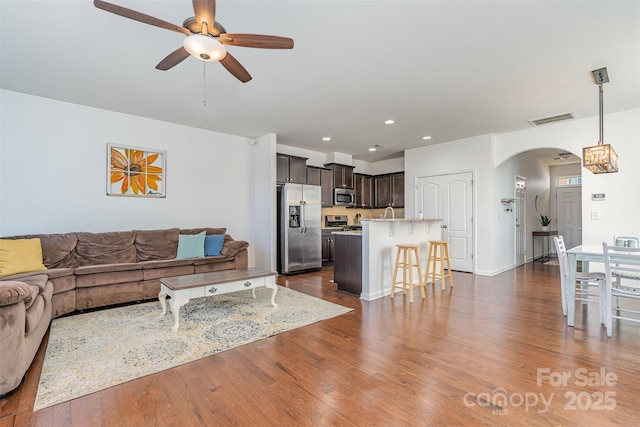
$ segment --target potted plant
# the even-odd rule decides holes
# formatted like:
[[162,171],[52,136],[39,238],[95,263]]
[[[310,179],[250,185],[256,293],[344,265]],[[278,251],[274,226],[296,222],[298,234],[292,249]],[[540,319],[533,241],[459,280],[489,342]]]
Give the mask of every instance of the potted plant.
[[551,222],[551,220],[548,216],[544,215],[541,214],[539,220],[542,226],[542,231],[548,231],[548,227]]

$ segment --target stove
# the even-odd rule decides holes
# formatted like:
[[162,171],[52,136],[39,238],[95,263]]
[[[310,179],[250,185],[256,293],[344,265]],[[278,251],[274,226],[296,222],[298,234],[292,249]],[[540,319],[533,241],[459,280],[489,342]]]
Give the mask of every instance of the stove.
[[326,215],[325,218],[325,227],[328,228],[342,228],[346,226],[348,226],[348,216],[346,215]]
[[325,215],[325,228],[333,228],[338,229],[344,231],[361,230],[363,226],[348,225],[348,215]]

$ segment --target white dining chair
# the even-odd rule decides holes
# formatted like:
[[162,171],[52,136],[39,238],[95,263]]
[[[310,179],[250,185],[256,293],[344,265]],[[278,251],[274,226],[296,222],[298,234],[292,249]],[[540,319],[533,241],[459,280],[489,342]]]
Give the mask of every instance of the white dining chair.
[[582,301],[584,305],[591,303],[598,303],[599,307],[600,324],[604,324],[605,320],[605,311],[606,305],[603,304],[605,291],[605,274],[600,272],[590,272],[586,273],[580,272],[576,272],[576,283],[568,284],[568,277],[569,265],[567,252],[562,235],[558,235],[553,238],[558,258],[558,262],[560,269],[562,308],[565,317],[567,314],[567,286],[576,286],[576,291],[580,290],[579,295],[577,291],[575,301]]
[[638,237],[620,236],[614,236],[614,244],[615,246],[631,248],[636,248],[640,247],[640,240]]
[[608,337],[612,337],[613,318],[618,319],[636,322],[640,322],[640,317],[626,317],[623,313],[632,313],[636,315],[640,315],[640,310],[629,308],[621,308],[619,303],[614,311],[612,305],[612,301],[613,297],[620,298],[627,298],[635,300],[640,300],[640,248],[636,247],[612,246],[603,241],[603,249],[605,268],[606,281],[605,290],[605,299],[607,303],[607,308],[605,314],[605,325]]

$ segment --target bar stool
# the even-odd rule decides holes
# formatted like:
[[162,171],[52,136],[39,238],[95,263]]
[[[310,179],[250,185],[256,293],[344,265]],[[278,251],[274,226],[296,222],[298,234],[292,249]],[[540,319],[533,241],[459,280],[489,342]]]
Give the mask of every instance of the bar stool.
[[[450,287],[453,287],[453,279],[451,271],[448,243],[447,241],[429,241],[429,249],[425,281],[430,277],[433,284],[435,284],[436,280],[442,280],[442,290],[445,290],[445,279],[449,278]],[[440,272],[436,273],[437,266],[436,262],[440,262]],[[444,273],[445,268],[444,264],[446,260],[446,264],[447,274]]]
[[[402,287],[404,296],[408,286],[410,294],[409,295],[410,303],[414,303],[413,294],[413,287],[420,287],[422,299],[426,298],[425,285],[423,281],[420,263],[419,250],[418,252],[419,244],[396,244],[397,249],[395,265],[391,291],[391,298],[394,298],[396,287]],[[414,283],[413,278],[413,273],[414,267],[417,271],[418,277],[418,283]],[[402,281],[397,281],[398,270],[402,268]]]

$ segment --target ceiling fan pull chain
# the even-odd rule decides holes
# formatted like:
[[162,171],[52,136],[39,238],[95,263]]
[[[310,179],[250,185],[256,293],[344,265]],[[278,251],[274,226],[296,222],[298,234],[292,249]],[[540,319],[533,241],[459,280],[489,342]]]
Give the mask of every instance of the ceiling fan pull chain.
[[205,75],[206,62],[204,61],[202,61],[203,67],[203,98],[202,100],[203,106],[206,106],[206,73]]

